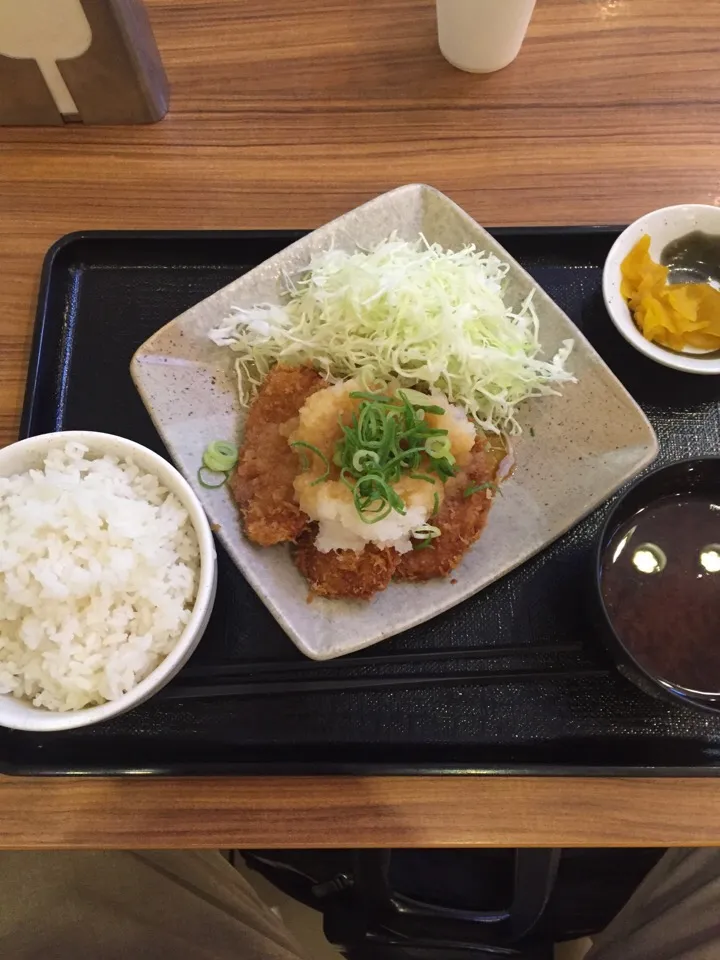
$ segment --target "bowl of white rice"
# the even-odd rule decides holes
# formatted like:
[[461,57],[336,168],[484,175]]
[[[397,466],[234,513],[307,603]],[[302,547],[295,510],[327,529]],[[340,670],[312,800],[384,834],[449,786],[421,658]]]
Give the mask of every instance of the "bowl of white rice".
[[31,437],[0,450],[0,725],[35,732],[65,730],[100,722],[137,706],[163,687],[185,664],[203,635],[214,602],[217,573],[216,555],[210,525],[194,492],[176,469],[156,453],[132,441],[104,433],[73,431]]

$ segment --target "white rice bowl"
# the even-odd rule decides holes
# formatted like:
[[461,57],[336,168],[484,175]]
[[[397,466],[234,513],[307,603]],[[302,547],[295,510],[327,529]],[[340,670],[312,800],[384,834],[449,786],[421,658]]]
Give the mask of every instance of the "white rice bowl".
[[[76,433],[33,438],[0,451],[0,702],[0,723],[34,729],[4,716],[4,707],[14,700],[34,714],[78,714],[89,722],[127,709],[162,686],[182,666],[202,634],[215,596],[215,555],[207,520],[189,486],[169,464],[139,445],[109,435]],[[28,466],[9,472],[4,460],[13,450],[28,445],[32,453]]]

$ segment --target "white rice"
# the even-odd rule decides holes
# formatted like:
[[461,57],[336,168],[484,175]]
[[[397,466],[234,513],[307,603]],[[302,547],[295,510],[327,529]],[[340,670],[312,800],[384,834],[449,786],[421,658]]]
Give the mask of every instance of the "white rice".
[[92,460],[87,447],[72,442],[49,453],[42,468],[0,480],[0,691],[53,711],[74,710],[116,699],[146,677],[172,650],[190,616],[199,574],[199,547],[186,508],[152,475],[144,472],[131,461],[108,456]]

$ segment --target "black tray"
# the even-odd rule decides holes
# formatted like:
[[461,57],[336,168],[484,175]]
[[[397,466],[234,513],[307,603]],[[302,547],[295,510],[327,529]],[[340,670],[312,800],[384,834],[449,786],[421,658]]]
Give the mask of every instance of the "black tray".
[[[151,702],[112,722],[69,733],[42,736],[0,731],[0,769],[27,774],[171,774],[357,772],[395,773],[716,774],[720,769],[720,718],[649,698],[620,677],[602,653],[589,625],[586,601],[591,547],[608,508],[606,504],[554,545],[510,575],[452,611],[364,653],[320,666],[301,657],[221,549],[217,606],[202,644],[180,676]],[[129,378],[128,365],[135,348],[164,323],[298,237],[299,233],[78,233],[60,240],[50,251],[44,265],[21,435],[81,427],[121,434],[165,452]],[[601,267],[617,229],[502,230],[494,232],[581,327],[651,417],[661,442],[660,461],[720,451],[719,380],[670,372],[641,357],[618,336],[606,316],[600,290]]]

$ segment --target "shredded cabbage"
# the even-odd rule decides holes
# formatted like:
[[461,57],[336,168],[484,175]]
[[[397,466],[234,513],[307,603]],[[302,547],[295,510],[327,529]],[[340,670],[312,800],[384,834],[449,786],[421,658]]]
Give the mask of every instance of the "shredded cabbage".
[[510,266],[471,244],[454,253],[421,238],[413,244],[392,236],[368,251],[347,252],[335,248],[312,256],[308,269],[297,278],[286,278],[285,304],[262,303],[250,308],[232,307],[231,315],[209,334],[214,342],[234,350],[242,405],[249,405],[264,377],[277,361],[292,365],[312,363],[331,383],[360,374],[364,383],[397,379],[402,386],[436,389],[461,406],[485,430],[520,433],[515,411],[520,403],[532,397],[558,393],[558,385],[576,380],[564,367],[574,341],[566,339],[552,359],[541,359],[538,318],[530,296],[515,310],[503,301],[504,280]]

